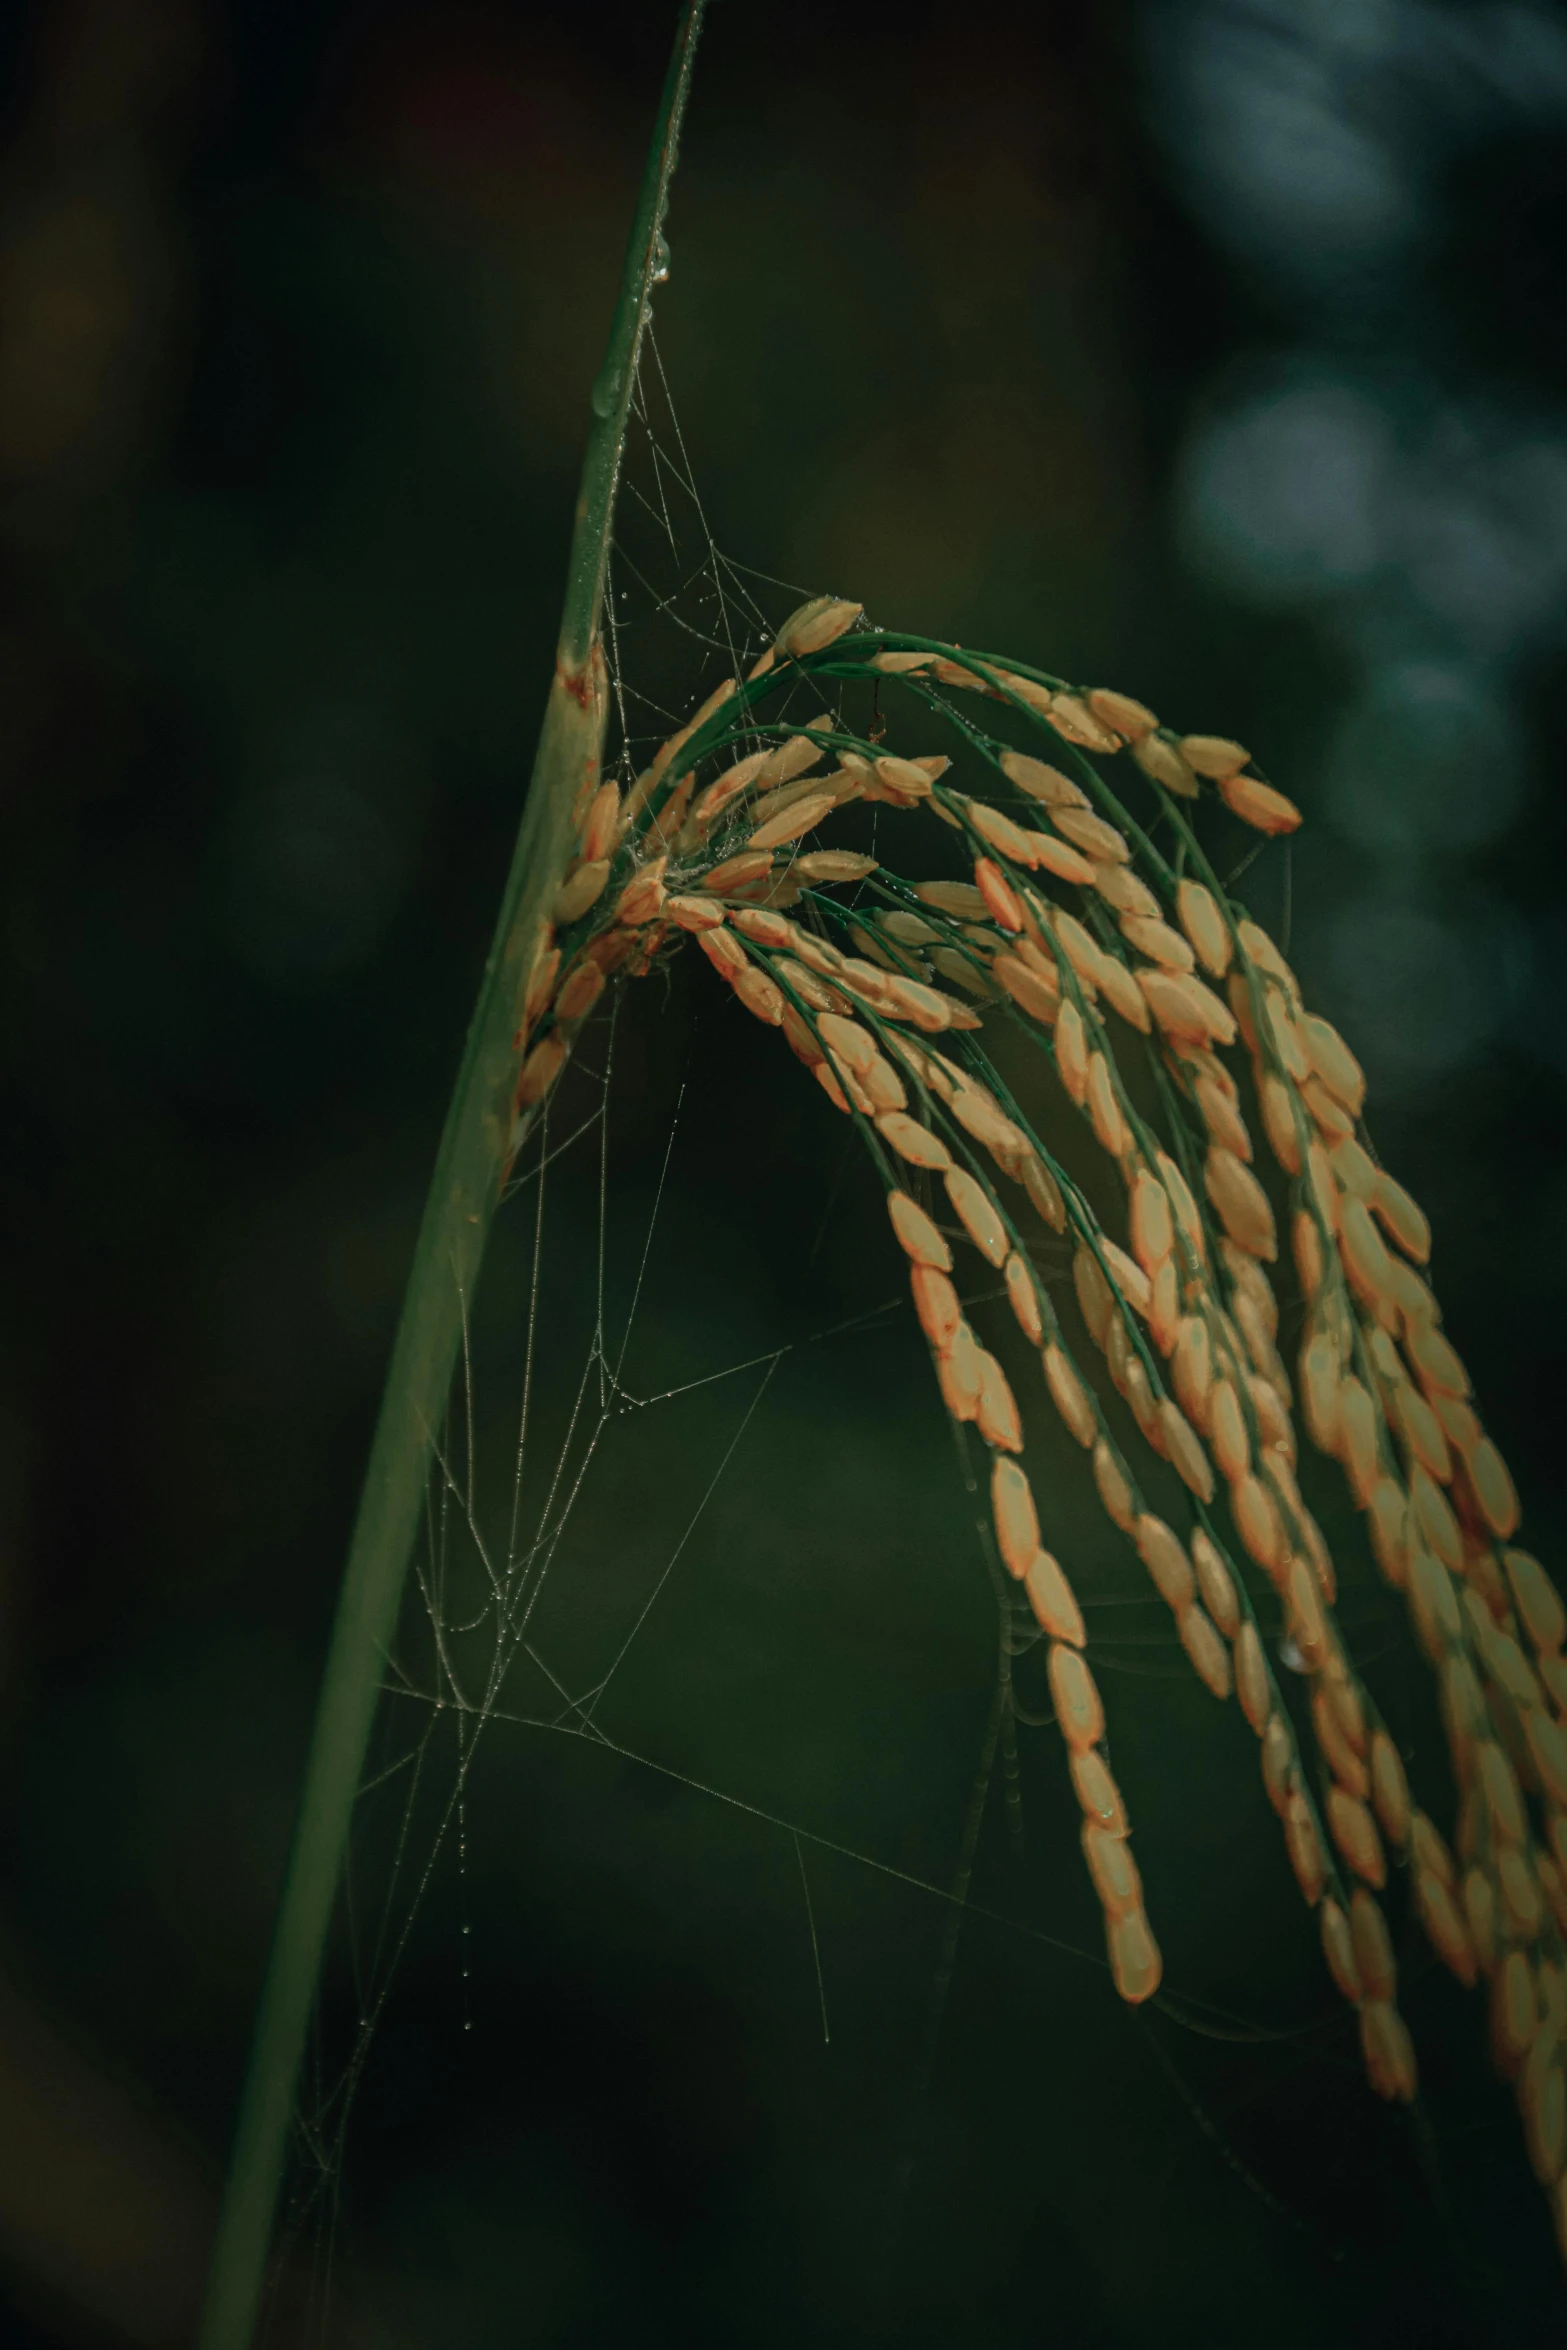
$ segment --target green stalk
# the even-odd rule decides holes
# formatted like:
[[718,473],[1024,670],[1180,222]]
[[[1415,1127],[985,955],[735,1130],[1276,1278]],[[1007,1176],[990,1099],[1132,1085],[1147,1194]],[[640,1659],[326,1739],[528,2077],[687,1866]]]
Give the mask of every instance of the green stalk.
[[420,1229],[339,1600],[210,2271],[199,2350],[249,2350],[257,2324],[300,2065],[377,1697],[424,1498],[427,1460],[444,1412],[463,1327],[509,1155],[521,1000],[574,844],[573,803],[600,760],[606,712],[600,621],[623,446],[643,327],[666,261],[662,230],[704,3],[685,0],[639,196],[606,358],[591,395],[592,417],[574,523],[556,665],[517,842]]

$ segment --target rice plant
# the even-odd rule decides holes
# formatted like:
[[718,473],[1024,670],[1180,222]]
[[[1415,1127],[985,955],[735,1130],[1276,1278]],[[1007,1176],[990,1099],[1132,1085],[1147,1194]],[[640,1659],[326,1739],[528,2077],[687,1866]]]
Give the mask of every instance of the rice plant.
[[[1516,1541],[1520,1505],[1428,1282],[1428,1221],[1370,1144],[1362,1069],[1204,846],[1215,819],[1278,838],[1302,817],[1239,742],[1167,726],[1127,692],[1070,682],[1032,661],[872,625],[852,597],[819,595],[791,615],[747,674],[727,673],[627,787],[607,773],[608,673],[600,632],[616,482],[701,10],[683,15],[594,414],[557,665],[520,840],[436,1169],[345,1580],[207,2311],[206,2350],[250,2339],[296,2073],[386,1647],[473,1284],[500,1191],[606,991],[634,986],[692,945],[756,1022],[755,1051],[777,1056],[778,1090],[817,1085],[853,1128],[887,1200],[889,1262],[902,1261],[947,1415],[989,1493],[996,1583],[1012,1658],[1039,1649],[1116,1988],[1134,2006],[1160,1987],[1159,1917],[1148,1912],[1070,1560],[1051,1550],[1052,1497],[1029,1477],[1024,1420],[1049,1405],[1075,1441],[1108,1524],[1135,1552],[1200,1683],[1256,1734],[1260,1779],[1336,1989],[1355,2011],[1368,2086],[1383,2100],[1415,2100],[1420,2059],[1402,2015],[1385,1896],[1399,1878],[1434,1953],[1464,1985],[1485,1988],[1494,2061],[1513,2084],[1529,2156],[1567,2249],[1567,1614],[1548,1574]],[[1411,1791],[1399,1749],[1339,1629],[1335,1561],[1296,1475],[1304,1443],[1340,1468],[1372,1553],[1437,1681],[1457,1809]],[[1034,1396],[1019,1397],[971,1327],[964,1294],[994,1277],[1040,1367]],[[1038,1267],[1039,1246],[1069,1248],[1076,1313],[1064,1317]],[[1279,1694],[1279,1645],[1308,1688],[1309,1736]],[[1281,1310],[1303,1333],[1293,1367],[1280,1357]]]

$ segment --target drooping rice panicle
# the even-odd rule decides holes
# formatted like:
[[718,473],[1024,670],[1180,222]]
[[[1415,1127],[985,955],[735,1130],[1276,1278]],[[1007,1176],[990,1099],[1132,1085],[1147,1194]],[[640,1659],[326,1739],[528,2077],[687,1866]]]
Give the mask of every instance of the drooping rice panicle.
[[[1265,837],[1294,829],[1300,814],[1229,737],[1173,732],[1131,697],[927,639],[865,634],[858,605],[818,598],[742,682],[731,681],[664,745],[624,802],[596,794],[523,1010],[520,1110],[543,1098],[611,970],[644,970],[668,941],[690,933],[756,1018],[778,1027],[839,1109],[857,1119],[885,1187],[947,1407],[987,1443],[996,1547],[1050,1646],[1050,1685],[1084,1815],[1084,1848],[1122,1994],[1147,1997],[1160,1974],[1084,1649],[1083,1611],[1040,1530],[1017,1399],[963,1315],[944,1223],[1000,1280],[1055,1410],[1083,1451],[1103,1510],[1136,1549],[1197,1673],[1217,1696],[1233,1693],[1260,1743],[1263,1777],[1335,1985],[1359,2010],[1362,2053],[1374,2089],[1407,2100],[1417,2083],[1378,1895],[1392,1858],[1408,1866],[1413,1906],[1434,1949],[1461,1982],[1488,1981],[1496,2061],[1515,2082],[1528,2145],[1567,2243],[1567,1655],[1567,1611],[1540,1564],[1516,1546],[1518,1499],[1428,1286],[1429,1224],[1377,1158],[1364,1125],[1365,1080],[1348,1044],[1305,1003],[1285,957],[1217,879],[1190,816],[1208,792]],[[1460,1804],[1453,1849],[1412,1799],[1400,1754],[1337,1628],[1335,1563],[1297,1482],[1297,1428],[1341,1468],[1379,1573],[1404,1594],[1414,1635],[1435,1671]],[[1077,1311],[1144,1444],[1185,1486],[1186,1535],[1148,1504],[988,1170],[1022,1187],[1049,1231],[1070,1244]],[[1060,1089],[1040,1115],[1076,1121],[1114,1165],[1125,1199],[1125,1241],[1112,1234],[973,1041],[988,1019],[1012,1023],[1037,1046]],[[832,815],[859,801],[938,820],[967,865],[961,878],[904,881],[883,859],[814,844]],[[834,695],[872,678],[890,682],[989,777],[989,794],[960,787],[945,751],[895,752],[845,726]],[[1269,1584],[1306,1683],[1315,1795],[1253,1609],[1213,1514],[1221,1489],[1237,1549]],[[1175,846],[1174,864],[1124,805],[1097,762],[1127,751]],[[1293,1378],[1279,1355],[1280,1282],[1292,1271],[1305,1314]],[[829,703],[802,723],[765,714],[778,685],[809,686]],[[1035,738],[1027,749],[986,730],[991,706]],[[1273,1165],[1288,1192],[1283,1234],[1263,1171]],[[605,945],[605,908],[633,945]]]

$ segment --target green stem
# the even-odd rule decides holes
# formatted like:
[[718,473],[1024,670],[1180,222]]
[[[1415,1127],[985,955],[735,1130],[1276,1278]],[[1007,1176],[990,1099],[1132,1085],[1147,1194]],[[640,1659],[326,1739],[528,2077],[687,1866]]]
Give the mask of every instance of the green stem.
[[600,622],[618,481],[641,340],[654,286],[664,273],[663,224],[704,3],[685,0],[642,184],[606,357],[592,394],[592,417],[574,525],[556,664],[523,818],[422,1221],[338,1604],[211,2267],[198,2350],[249,2350],[256,2328],[298,2075],[379,1688],[424,1498],[427,1458],[442,1418],[466,1314],[510,1152],[520,1005],[573,844],[573,805],[600,758],[606,711]]

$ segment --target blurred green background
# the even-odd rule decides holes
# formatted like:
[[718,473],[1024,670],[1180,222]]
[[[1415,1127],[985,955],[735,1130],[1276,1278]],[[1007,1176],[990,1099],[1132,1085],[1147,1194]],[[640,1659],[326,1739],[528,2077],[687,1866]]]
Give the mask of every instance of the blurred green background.
[[[335,1587],[420,1203],[516,820],[549,666],[580,443],[672,11],[193,0],[49,0],[4,16],[0,271],[0,771],[8,979],[0,1591],[0,2330],[21,2346],[187,2341]],[[952,1885],[987,1729],[996,1625],[951,1457],[871,1196],[828,1109],[696,971],[628,1000],[617,1032],[607,1298],[622,1315],[672,1130],[671,1178],[625,1377],[643,1395],[761,1356],[763,1367],[613,1427],[538,1636],[579,1686],[603,1669],[782,1347],[788,1346],[604,1716],[618,1743],[803,1830],[803,1838],[580,1742],[493,1726],[409,1937],[346,2133],[302,2134],[274,2342],[496,2344],[1546,2344],[1564,2333],[1555,2253],[1471,2004],[1402,1945],[1431,2104],[1418,2129],[1373,2105],[1284,1866],[1247,1733],[1173,1664],[1065,1464],[1052,1527],[1085,1579],[1173,2006],[1133,2019],[1108,1993],[1051,1732],[1024,1736],[1017,1805],[1000,1757],[975,1834],[969,1918],[906,1880]],[[1368,1063],[1378,1145],[1433,1215],[1440,1292],[1546,1560],[1559,1561],[1557,1317],[1567,1300],[1567,889],[1560,856],[1567,503],[1567,24],[1543,7],[1388,0],[1356,10],[1262,0],[777,10],[715,0],[676,194],[658,343],[716,541],[742,564],[865,598],[875,620],[999,646],[1249,742],[1309,813],[1297,845],[1258,866],[1252,903]],[[551,1176],[542,1454],[570,1409],[599,1268],[597,1142]],[[1424,1678],[1351,1542],[1346,1619],[1426,1793],[1443,1800]],[[506,1461],[529,1228],[503,1219],[476,1345],[484,1459]],[[653,632],[628,638],[627,672],[655,705],[707,684]],[[422,1868],[456,1775],[438,1725],[409,1842]],[[329,2088],[358,2011],[346,1961],[328,1982],[318,2082]],[[366,1914],[385,1895],[384,1823],[366,1814]],[[379,1753],[412,1745],[392,1704]]]

